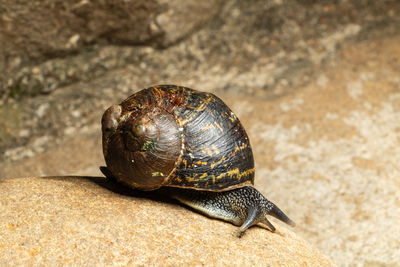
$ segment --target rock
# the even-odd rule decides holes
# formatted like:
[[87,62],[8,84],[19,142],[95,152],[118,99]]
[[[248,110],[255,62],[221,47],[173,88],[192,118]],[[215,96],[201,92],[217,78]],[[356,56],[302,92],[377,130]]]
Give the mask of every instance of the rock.
[[[353,265],[397,266],[400,259],[398,223],[400,219],[400,186],[399,182],[400,172],[400,97],[399,93],[400,35],[394,35],[387,38],[343,46],[339,60],[324,69],[310,85],[300,87],[293,93],[276,99],[229,94],[218,94],[238,116],[249,134],[255,158],[256,168],[256,186],[263,194],[286,212],[298,224],[294,231],[331,258],[340,266]],[[93,114],[80,107],[81,116],[89,121],[95,127],[87,133],[83,126],[77,127],[70,140],[62,142],[59,134],[49,142],[55,145],[43,153],[11,163],[0,162],[0,177],[21,177],[31,175],[99,175],[97,166],[105,163],[101,153],[100,131],[101,111],[114,102],[105,98],[103,107],[97,106],[97,114]],[[7,156],[21,156],[40,148],[28,144],[20,147]],[[64,106],[61,113],[49,120],[58,126],[68,107]],[[39,127],[30,126],[29,120],[23,120],[24,128],[32,132]],[[92,102],[85,102],[83,108],[90,107],[105,95],[100,94],[99,98]],[[61,97],[69,105],[73,102],[68,97]],[[16,113],[7,109],[5,115],[10,116]],[[228,228],[227,235],[232,234],[233,228]],[[56,94],[66,92],[65,88]],[[182,84],[190,83],[187,79]],[[117,93],[115,89],[109,93]]]
[[[141,46],[95,45],[76,54],[50,59],[40,64],[24,68],[14,76],[7,76],[16,95],[25,84],[49,93],[0,103],[0,178],[48,175],[99,175],[97,166],[103,163],[100,138],[100,118],[103,110],[138,90],[154,84],[173,83],[216,93],[236,112],[250,136],[256,163],[256,187],[297,222],[295,231],[340,265],[397,265],[400,260],[398,225],[400,218],[400,187],[398,182],[400,175],[399,127],[400,109],[399,85],[400,1],[339,1],[332,3],[305,0],[271,1],[258,0],[249,5],[248,1],[229,1],[215,18],[181,42],[164,49]],[[17,1],[0,0],[0,13]],[[0,64],[10,59],[1,54],[5,47],[0,45]],[[167,15],[160,12],[156,17]]]
[[[249,5],[247,1],[231,1],[223,6],[220,0],[195,1],[158,1],[161,10],[154,15],[148,14],[146,18],[154,17],[152,21],[143,20],[143,28],[150,27],[166,33],[143,42],[157,46],[173,44],[165,49],[128,45],[135,42],[119,39],[113,35],[132,28],[110,31],[89,43],[79,42],[77,47],[52,54],[50,58],[36,52],[42,41],[48,46],[58,38],[47,42],[44,36],[30,44],[31,35],[44,35],[47,31],[36,31],[20,30],[21,34],[15,35],[14,26],[26,23],[25,19],[18,20],[18,13],[14,12],[16,0],[4,4],[0,1],[0,18],[8,21],[1,25],[12,25],[0,28],[0,41],[3,45],[0,50],[0,76],[7,77],[5,88],[0,85],[0,151],[0,162],[25,159],[62,142],[78,130],[98,120],[101,113],[109,104],[118,102],[136,90],[152,85],[165,83],[180,84],[204,91],[238,94],[273,99],[289,94],[311,82],[314,75],[318,77],[344,43],[372,36],[378,31],[381,35],[396,36],[400,28],[395,15],[400,12],[400,3],[376,1],[367,5],[361,1],[343,1],[329,6],[315,2],[291,0],[287,2],[258,0]],[[44,7],[58,9],[50,5],[46,6],[47,1],[32,1],[23,6],[20,10],[30,9],[30,3],[38,3],[32,13]],[[81,1],[80,5],[90,5],[95,11],[110,2],[103,0],[99,8],[94,1]],[[44,135],[48,135],[48,141],[42,147],[31,147]],[[39,22],[45,23],[58,19],[52,17],[53,12],[49,9],[50,18]],[[130,6],[141,1],[124,1],[125,5]],[[30,131],[29,135],[19,135],[25,129]],[[110,22],[115,26],[115,17],[111,14]],[[12,59],[14,54],[26,61]],[[20,46],[13,38],[22,38]],[[55,37],[61,38],[66,28]],[[44,46],[40,51],[53,51]],[[127,32],[125,39],[135,36]],[[103,29],[100,19],[98,32]],[[123,1],[112,1],[116,6]],[[41,58],[37,62],[29,57]],[[320,23],[318,18],[328,19]],[[62,22],[53,24],[64,26]],[[80,116],[72,115],[79,111]],[[8,91],[2,96],[3,89]],[[64,1],[66,8],[70,4]],[[5,62],[4,72],[1,66]],[[8,16],[16,19],[7,20]],[[26,17],[32,16],[28,11]],[[175,42],[183,38],[182,42]]]
[[[372,3],[361,1],[343,1],[331,4],[299,0],[277,1],[234,1],[211,0],[197,1],[193,0],[179,1],[156,0],[76,1],[47,0],[15,1],[0,0],[0,72],[0,105],[3,94],[14,97],[48,94],[61,87],[80,81],[92,81],[97,77],[102,77],[108,70],[131,65],[146,69],[146,75],[136,74],[154,82],[161,79],[167,81],[173,79],[182,80],[181,74],[196,76],[210,87],[213,80],[217,80],[221,88],[227,91],[237,91],[255,94],[259,91],[264,94],[282,95],[296,87],[309,82],[315,72],[312,65],[317,64],[317,69],[333,57],[343,41],[366,38],[372,31],[393,35],[397,33],[399,23],[396,16],[400,9],[399,3],[376,1]],[[149,59],[139,56],[139,62],[130,62],[140,51],[139,47],[150,46],[169,48],[179,41],[184,41],[185,45],[180,45],[174,50],[156,50],[165,52],[158,58]],[[122,55],[111,64],[100,53],[106,47],[119,51],[134,47],[132,55]],[[208,78],[201,73],[203,69],[212,73],[216,77]],[[77,54],[84,57],[79,62],[75,62]],[[174,68],[163,65],[163,59]],[[269,73],[266,78],[259,73]],[[152,73],[158,73],[158,78]]]
[[149,28],[150,23],[160,10],[156,0],[116,1],[64,1],[60,0],[54,1],[8,1],[0,0],[0,18],[2,26],[0,30],[0,40],[2,44],[1,56],[5,58],[5,61],[1,61],[0,70],[2,74],[8,74],[24,65],[42,61],[49,58],[70,54],[89,44],[104,42],[119,42],[142,43],[155,37]]
[[218,14],[223,6],[224,1],[218,0],[199,1],[195,0],[188,0],[184,1],[176,0],[159,0],[158,2],[162,5],[167,5],[168,7],[166,11],[158,15],[155,20],[160,29],[165,33],[162,39],[158,40],[158,45],[165,47],[174,43],[186,37],[197,29],[199,29],[205,24]]
[[400,235],[398,223],[400,219],[400,89],[400,56],[399,35],[370,42],[344,46],[337,65],[325,69],[323,84],[317,80],[293,94],[271,101],[233,97],[232,101],[224,97],[242,121],[249,134],[256,162],[256,185],[264,195],[281,207],[296,220],[298,232],[340,266],[354,265],[367,266],[397,266],[400,261]]
[[[17,81],[8,81],[15,72],[26,66],[34,65],[56,57],[63,57],[76,53],[84,48],[97,44],[136,45],[155,45],[165,47],[183,38],[200,27],[217,14],[224,2],[220,0],[210,0],[198,2],[194,0],[186,1],[140,0],[125,1],[121,0],[111,1],[67,1],[57,0],[12,1],[0,0],[0,42],[2,46],[0,53],[0,96],[7,86],[16,91],[24,92],[10,92],[14,94],[23,93],[29,95],[35,95],[39,93],[48,93],[50,89],[43,80],[47,78],[40,75],[40,69],[34,67],[24,71],[25,75]],[[30,81],[26,82],[22,79]]]
[[143,192],[134,191],[106,181],[100,177],[49,177],[45,178],[17,178],[0,180],[0,256],[0,264],[23,265],[155,265],[248,265],[271,266],[334,266],[331,261],[295,234],[276,223],[277,230],[274,234],[260,227],[252,227],[241,240],[235,236],[237,227],[225,222],[210,219],[185,208],[174,202],[153,194],[146,198]]

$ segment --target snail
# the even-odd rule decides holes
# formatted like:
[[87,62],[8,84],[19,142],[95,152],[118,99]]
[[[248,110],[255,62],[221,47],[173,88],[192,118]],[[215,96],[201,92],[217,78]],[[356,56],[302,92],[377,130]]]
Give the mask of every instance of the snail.
[[266,217],[270,215],[292,226],[296,225],[277,206],[265,198],[254,186],[254,161],[249,139],[240,121],[221,99],[210,93],[197,91],[186,87],[171,85],[159,85],[142,90],[130,96],[120,104],[109,107],[102,116],[102,135],[103,153],[107,167],[100,168],[105,175],[136,189],[143,190],[161,190],[169,196],[210,217],[227,221],[239,226],[239,237],[241,237],[250,226],[260,223],[265,225],[274,233],[275,228]]

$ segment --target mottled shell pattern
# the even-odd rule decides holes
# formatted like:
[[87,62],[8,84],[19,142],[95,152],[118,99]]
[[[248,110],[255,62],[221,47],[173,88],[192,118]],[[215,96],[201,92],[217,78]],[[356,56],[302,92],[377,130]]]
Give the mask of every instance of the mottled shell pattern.
[[114,105],[107,109],[102,118],[103,150],[107,167],[118,180],[131,186],[143,190],[152,190],[165,186],[212,191],[222,191],[253,184],[254,180],[254,160],[248,137],[242,125],[234,113],[217,97],[211,93],[201,92],[184,87],[171,85],[161,85],[144,89],[130,96],[119,105]]

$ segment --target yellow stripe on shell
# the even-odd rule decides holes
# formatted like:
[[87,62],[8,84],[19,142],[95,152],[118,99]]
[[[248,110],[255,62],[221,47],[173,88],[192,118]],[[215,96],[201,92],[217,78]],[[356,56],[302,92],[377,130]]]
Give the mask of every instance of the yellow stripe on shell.
[[222,127],[215,121],[214,123],[221,132],[223,132],[224,131]]
[[212,169],[217,165],[224,161],[225,160],[225,156],[223,156],[220,160],[216,162],[212,162],[210,166],[211,170]]
[[202,128],[201,131],[205,132],[206,131],[212,128],[214,129],[216,127],[212,124],[208,124],[208,125]]
[[254,173],[254,168],[246,170],[247,171],[239,172],[241,171],[237,168],[234,169],[229,171],[228,171],[225,173],[223,173],[216,177],[217,181],[218,180],[226,176],[233,177],[231,176],[237,175],[237,179],[239,180],[243,177],[249,176],[249,175]]
[[207,177],[209,175],[206,173],[202,173],[204,174],[200,176],[199,179],[203,179]]
[[212,156],[212,152],[209,148],[205,148],[201,150],[204,154],[206,154],[211,157]]
[[194,110],[193,110],[192,114],[189,118],[179,121],[180,128],[186,124],[194,118],[198,112],[200,112],[206,109],[206,105],[211,101],[214,99],[211,94],[207,94],[208,97],[204,99],[198,107]]
[[221,153],[220,152],[216,147],[215,145],[212,145],[212,148],[213,150],[217,155]]

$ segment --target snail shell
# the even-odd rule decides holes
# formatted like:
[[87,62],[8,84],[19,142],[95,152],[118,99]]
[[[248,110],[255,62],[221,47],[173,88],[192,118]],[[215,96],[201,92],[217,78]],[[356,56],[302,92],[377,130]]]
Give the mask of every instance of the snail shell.
[[102,122],[103,128],[103,146],[105,158],[108,167],[117,179],[136,188],[144,190],[152,190],[165,186],[195,189],[195,190],[222,191],[253,184],[254,180],[254,160],[248,137],[242,125],[235,115],[219,98],[212,94],[193,90],[185,87],[165,86],[156,86],[141,91],[129,97],[120,104],[110,107],[104,114]]
[[275,205],[254,188],[254,161],[249,139],[240,121],[221,99],[211,93],[201,92],[181,86],[161,85],[144,89],[132,95],[118,105],[113,105],[105,111],[102,118],[103,150],[107,168],[102,168],[103,173],[134,188],[142,190],[155,190],[161,188],[169,188],[165,192],[172,197],[211,217],[228,221],[241,226],[239,236],[243,235],[246,229],[259,222],[265,224],[274,232],[274,227],[265,216],[271,215],[293,226],[293,222]]

